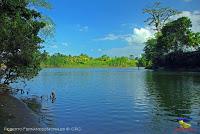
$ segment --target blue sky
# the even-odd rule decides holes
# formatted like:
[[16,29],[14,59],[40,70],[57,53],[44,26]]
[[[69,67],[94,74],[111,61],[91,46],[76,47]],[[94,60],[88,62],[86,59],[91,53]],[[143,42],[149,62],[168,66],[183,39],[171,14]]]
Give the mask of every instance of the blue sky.
[[[148,16],[142,13],[144,8],[149,6],[153,4],[154,0],[49,0],[52,5],[53,5],[53,9],[49,10],[42,10],[41,12],[46,15],[52,18],[56,26],[56,30],[54,38],[44,44],[44,49],[51,54],[59,52],[65,54],[78,55],[84,53],[94,57],[100,56],[104,54],[111,56],[127,56],[131,54],[138,56],[141,54],[144,46],[144,42],[153,35],[153,31],[143,22]],[[200,0],[160,0],[163,6],[167,6],[183,11],[183,15],[190,17],[194,23],[193,27],[196,31],[200,31],[198,23],[200,16]]]

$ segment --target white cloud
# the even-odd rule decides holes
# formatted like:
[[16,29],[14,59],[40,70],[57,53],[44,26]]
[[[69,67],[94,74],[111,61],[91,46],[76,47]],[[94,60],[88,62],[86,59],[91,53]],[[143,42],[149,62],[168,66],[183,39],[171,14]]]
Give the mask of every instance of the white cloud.
[[56,45],[52,45],[49,47],[54,48],[58,48],[58,46]]
[[123,23],[122,22],[121,27],[127,28],[131,28],[131,29],[135,27],[138,27],[137,24],[127,23]]
[[133,31],[133,33],[125,38],[125,39],[128,43],[132,45],[133,44],[142,44],[148,40],[149,38],[153,37],[154,33],[153,31],[152,31],[148,28],[134,28]]
[[119,35],[113,34],[109,34],[105,36],[105,37],[97,39],[98,40],[102,40],[103,41],[108,40],[112,41],[115,40],[124,39],[124,38],[128,36],[126,35]]
[[103,50],[99,48],[98,51],[101,52]]
[[88,31],[89,26],[88,28],[88,26],[84,26],[80,28],[79,31],[83,31],[84,32]]
[[65,42],[55,42],[49,46],[50,48],[57,49],[64,49],[65,47],[69,47],[69,43]]
[[135,56],[139,56],[142,52],[143,54],[144,43],[150,38],[154,36],[155,31],[151,30],[149,27],[146,27],[142,28],[132,28],[132,33],[128,34],[120,35],[113,34],[109,34],[102,38],[96,40],[106,41],[105,40],[115,41],[113,40],[122,40],[127,42],[126,46],[124,47],[117,48],[113,48],[108,50],[102,50],[102,54],[105,54],[111,56],[128,56],[134,54]]
[[86,32],[90,29],[89,28],[88,26],[83,26],[79,24],[77,25],[78,31],[82,32]]
[[175,19],[185,16],[189,18],[190,18],[190,19],[192,22],[192,31],[196,32],[200,32],[200,11],[192,11],[194,12],[186,11],[181,11],[183,12],[177,15],[172,17],[172,19]]
[[66,47],[70,46],[69,45],[67,42],[64,42],[60,44],[64,46]]
[[128,42],[129,45],[136,44],[142,44],[148,40],[149,38],[153,37],[154,33],[151,29],[150,31],[150,28],[146,27],[147,28],[133,28],[133,32],[131,34],[119,35],[113,34],[109,34],[102,38],[96,40],[112,40],[110,41],[117,40],[126,40],[124,41]]

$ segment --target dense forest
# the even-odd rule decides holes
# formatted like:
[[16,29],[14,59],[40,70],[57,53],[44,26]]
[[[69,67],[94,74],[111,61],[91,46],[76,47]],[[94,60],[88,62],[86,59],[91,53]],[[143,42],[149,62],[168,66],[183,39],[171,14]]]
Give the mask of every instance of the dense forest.
[[144,66],[144,62],[142,62],[142,58],[134,58],[134,56],[132,55],[128,57],[110,57],[106,55],[102,55],[101,57],[95,58],[91,57],[86,54],[81,54],[78,56],[65,55],[63,54],[57,53],[52,55],[48,55],[46,52],[43,62],[41,63],[41,67],[62,67],[66,68],[75,67],[131,67],[140,66]]

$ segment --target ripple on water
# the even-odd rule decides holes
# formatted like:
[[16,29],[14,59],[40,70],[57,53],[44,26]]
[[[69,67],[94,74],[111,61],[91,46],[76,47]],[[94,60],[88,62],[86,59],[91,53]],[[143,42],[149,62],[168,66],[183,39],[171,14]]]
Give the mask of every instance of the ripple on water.
[[[29,83],[29,87],[38,94],[49,94],[51,89],[55,89],[58,97],[54,103],[48,102],[43,102],[43,107],[41,111],[44,115],[44,120],[48,126],[60,127],[77,126],[81,127],[82,129],[81,133],[86,134],[128,134],[133,133],[152,134],[173,133],[174,129],[178,127],[177,118],[181,116],[194,118],[191,122],[192,126],[197,129],[200,129],[197,123],[200,119],[200,77],[196,73],[164,72],[153,72],[144,70],[130,69],[45,69],[39,76]],[[39,90],[34,90],[35,87]]]

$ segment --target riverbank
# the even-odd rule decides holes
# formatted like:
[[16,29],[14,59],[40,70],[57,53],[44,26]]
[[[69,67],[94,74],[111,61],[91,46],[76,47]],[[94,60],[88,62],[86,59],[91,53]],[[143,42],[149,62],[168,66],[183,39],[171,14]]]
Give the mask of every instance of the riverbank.
[[[39,122],[39,117],[31,110],[27,107],[27,105],[20,100],[6,93],[0,93],[0,133],[6,134],[11,132],[9,132],[4,129],[9,128],[40,128],[45,126],[40,123]],[[12,133],[18,133],[22,134],[29,133],[34,133],[34,132],[28,132],[25,130],[21,131],[16,131]],[[36,133],[43,133],[45,132],[40,132],[35,132]]]

